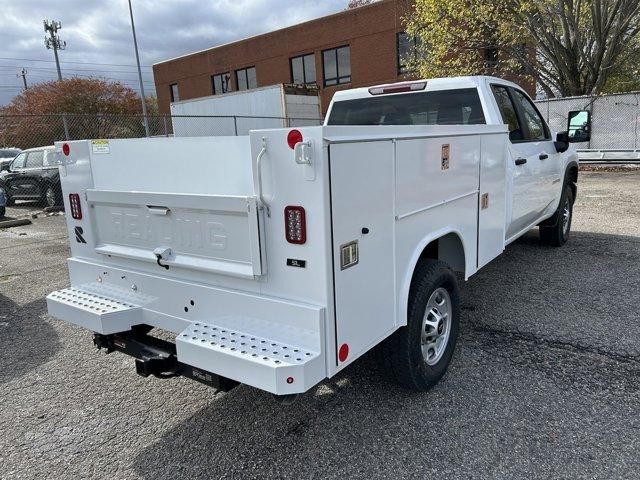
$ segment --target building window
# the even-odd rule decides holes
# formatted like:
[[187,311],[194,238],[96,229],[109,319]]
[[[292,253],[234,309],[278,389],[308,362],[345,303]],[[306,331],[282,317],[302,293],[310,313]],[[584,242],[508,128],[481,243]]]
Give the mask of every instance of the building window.
[[249,67],[244,69],[236,70],[236,81],[237,79],[238,90],[243,90],[252,89],[257,87],[256,72],[255,67]]
[[213,95],[225,93],[232,91],[231,84],[231,76],[229,72],[215,75],[211,76],[212,86],[212,91]]
[[415,71],[415,64],[417,60],[417,49],[419,41],[418,37],[412,37],[404,32],[399,32],[397,35],[397,56],[398,74],[400,75],[410,73]]
[[171,84],[170,86],[169,84],[170,92],[170,101],[173,102],[179,101],[179,96],[178,85],[176,84]]
[[302,84],[306,85],[315,84],[316,82],[315,57],[313,53],[301,56],[290,58],[292,83],[297,84]]
[[322,51],[323,61],[323,71],[324,86],[328,86],[342,84],[351,82],[350,55],[350,46],[344,46],[338,48]]

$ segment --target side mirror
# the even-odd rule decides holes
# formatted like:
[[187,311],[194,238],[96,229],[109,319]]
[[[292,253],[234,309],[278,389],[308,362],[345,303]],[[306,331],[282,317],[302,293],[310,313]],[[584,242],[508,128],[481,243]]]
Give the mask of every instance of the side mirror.
[[570,111],[568,115],[567,129],[568,131],[568,142],[573,143],[586,142],[590,140],[591,120],[591,112],[586,110],[579,111]]
[[557,152],[562,153],[568,150],[569,146],[569,135],[567,131],[562,132],[558,132],[556,136],[556,140],[554,143]]

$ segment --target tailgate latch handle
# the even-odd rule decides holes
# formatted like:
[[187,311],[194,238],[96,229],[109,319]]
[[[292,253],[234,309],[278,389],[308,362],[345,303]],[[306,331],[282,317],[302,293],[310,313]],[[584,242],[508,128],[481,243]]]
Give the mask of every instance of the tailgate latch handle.
[[168,215],[170,211],[171,210],[167,207],[163,206],[147,205],[147,210],[148,208],[149,213],[156,215]]
[[163,247],[159,247],[153,250],[153,252],[156,257],[158,265],[165,268],[165,269],[169,269],[169,265],[160,263],[162,260],[166,260],[170,257],[171,253],[171,249],[169,248]]

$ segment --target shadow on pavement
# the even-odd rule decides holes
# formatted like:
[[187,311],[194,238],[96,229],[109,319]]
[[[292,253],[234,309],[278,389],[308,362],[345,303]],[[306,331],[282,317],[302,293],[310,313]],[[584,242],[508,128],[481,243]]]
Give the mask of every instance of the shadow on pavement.
[[[570,243],[560,249],[540,245],[535,230],[508,247],[505,253],[463,285],[462,339],[448,376],[427,394],[410,393],[386,379],[377,366],[375,354],[368,354],[335,377],[313,389],[289,407],[276,404],[268,394],[243,386],[217,399],[170,430],[140,453],[131,465],[142,478],[156,478],[168,475],[184,478],[212,478],[226,475],[252,477],[273,476],[299,478],[353,474],[357,476],[398,475],[446,471],[462,461],[490,473],[495,455],[502,451],[502,462],[526,463],[528,458],[508,453],[510,438],[493,433],[498,428],[508,435],[540,446],[543,457],[552,459],[549,471],[562,472],[565,460],[552,456],[557,447],[548,438],[566,433],[568,445],[584,421],[570,404],[585,395],[595,404],[602,391],[611,391],[607,379],[633,391],[640,387],[626,377],[637,374],[638,367],[631,352],[627,368],[617,368],[627,349],[640,351],[637,315],[637,286],[640,281],[640,238],[573,231]],[[611,328],[631,329],[629,342],[611,336]],[[619,298],[619,308],[610,311],[602,305],[612,298]],[[592,455],[593,447],[585,445],[583,455]],[[520,422],[519,430],[512,430],[513,422]]]
[[40,299],[24,305],[18,305],[4,295],[0,294],[0,385],[27,374],[49,360],[61,348],[57,333],[45,320],[47,310],[45,299]]

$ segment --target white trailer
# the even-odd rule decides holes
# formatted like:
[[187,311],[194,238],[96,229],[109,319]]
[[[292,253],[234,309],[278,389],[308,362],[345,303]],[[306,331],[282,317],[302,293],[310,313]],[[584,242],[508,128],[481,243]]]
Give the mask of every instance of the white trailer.
[[[95,331],[95,345],[133,355],[140,375],[183,375],[226,390],[240,382],[282,396],[301,393],[337,373],[382,341],[386,360],[398,381],[411,388],[424,391],[441,379],[453,354],[460,320],[459,296],[455,270],[466,279],[500,254],[508,243],[540,223],[543,241],[560,246],[568,239],[577,172],[575,153],[569,149],[565,134],[528,141],[526,136],[537,133],[528,112],[514,101],[520,90],[513,84],[489,77],[467,77],[375,87],[336,94],[325,126],[254,131],[245,137],[161,138],[57,143],[72,252],[69,264],[71,287],[48,295],[49,314]],[[151,336],[153,326],[175,333],[175,343]],[[510,119],[505,99],[512,99],[515,117]],[[384,125],[413,119],[414,125]],[[173,161],[178,155],[184,160],[179,169]],[[347,126],[350,120],[368,125]]]
[[203,97],[170,103],[174,137],[249,135],[249,131],[259,129],[320,125],[322,118],[317,90],[293,85],[284,85],[280,84],[253,89]]

